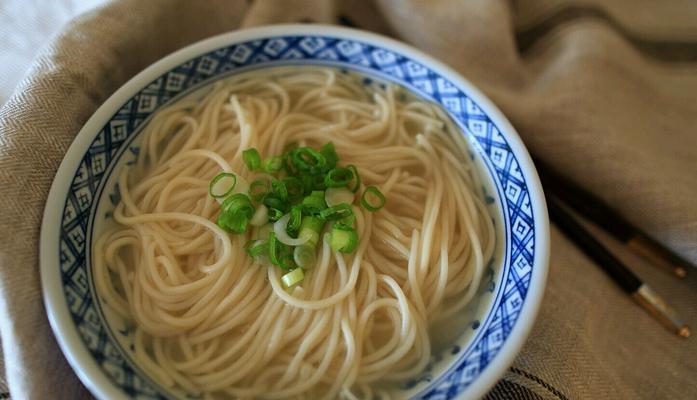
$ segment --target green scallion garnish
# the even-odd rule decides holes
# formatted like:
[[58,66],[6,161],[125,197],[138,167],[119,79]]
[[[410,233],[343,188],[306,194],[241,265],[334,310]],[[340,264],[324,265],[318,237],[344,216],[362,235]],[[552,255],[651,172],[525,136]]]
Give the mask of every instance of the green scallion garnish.
[[270,180],[261,178],[254,181],[250,184],[249,190],[249,194],[251,198],[255,201],[260,202],[267,194],[271,189]]
[[323,210],[319,213],[319,217],[325,220],[337,220],[346,218],[354,215],[352,207],[349,204],[343,203]]
[[354,182],[353,187],[348,188],[354,193],[357,192],[360,187],[361,183],[361,179],[359,174],[358,173],[356,166],[352,164],[349,164],[346,168],[350,170],[353,174]]
[[[209,185],[209,193],[211,197],[216,198],[220,198],[228,196],[234,189],[236,185],[237,181],[237,177],[235,174],[227,172],[222,172],[214,177],[211,181]],[[228,178],[233,181],[225,188],[222,191],[215,186],[219,186],[219,183],[225,183],[221,180]]]
[[261,157],[258,151],[254,148],[250,148],[242,152],[243,160],[245,164],[250,171],[255,171],[259,169],[261,165]]
[[301,180],[293,176],[283,177],[282,181],[285,186],[289,201],[295,200],[302,197],[304,193],[304,189],[303,184]]
[[291,151],[293,165],[300,171],[308,171],[313,174],[319,173],[326,164],[326,159],[320,152],[308,147],[301,147]]
[[302,208],[299,206],[295,206],[291,209],[290,214],[291,216],[287,225],[287,231],[292,234],[298,231],[301,225],[302,217]]
[[283,161],[281,157],[277,156],[275,156],[264,160],[264,161],[262,165],[263,170],[268,173],[272,174],[277,172],[281,169],[283,165]]
[[284,181],[280,180],[273,180],[271,183],[272,191],[275,197],[279,199],[285,203],[288,199],[288,191]]
[[358,237],[354,228],[341,224],[334,224],[330,234],[330,240],[329,242],[332,250],[341,252],[342,253],[350,253],[354,251],[358,243]]
[[281,277],[281,279],[285,287],[289,288],[296,284],[300,282],[304,279],[304,273],[302,268],[297,268],[287,273]]
[[332,142],[329,142],[321,147],[320,152],[324,157],[326,161],[326,165],[325,168],[330,169],[334,168],[338,162],[339,158],[335,150],[335,148]]
[[319,240],[320,234],[325,222],[321,219],[317,217],[311,216],[303,216],[299,230],[298,237],[309,237],[309,239],[306,244],[315,247]]
[[294,262],[300,267],[306,269],[313,267],[315,265],[316,257],[315,250],[314,246],[306,245],[302,245],[295,247],[293,252]]
[[269,208],[269,220],[273,222],[274,222],[280,219],[284,215],[283,211],[280,210],[275,208]]
[[[382,208],[385,204],[386,200],[384,196],[377,187],[373,186],[368,186],[361,197],[360,202],[363,207],[369,211],[375,212]],[[373,197],[373,199],[369,199],[369,197]]]
[[[250,148],[242,152],[243,161],[250,171],[262,171],[268,174],[253,180],[246,193],[234,193],[238,178],[234,173],[222,172],[212,179],[209,186],[209,195],[222,201],[217,219],[218,226],[231,233],[242,234],[251,226],[255,238],[245,244],[245,251],[259,263],[269,262],[287,272],[281,278],[285,287],[290,287],[304,280],[303,269],[312,268],[316,262],[319,241],[326,226],[330,227],[328,238],[332,250],[343,253],[353,253],[357,247],[359,240],[355,225],[356,221],[353,206],[356,202],[354,193],[361,189],[361,178],[355,165],[342,166],[333,144],[329,142],[322,146],[319,151],[307,146],[288,145],[281,155],[271,156],[263,160],[256,149]],[[368,211],[374,212],[385,206],[385,197],[376,186],[367,186],[360,198],[360,205]]]
[[234,233],[244,233],[255,211],[255,209],[247,195],[241,193],[237,193],[226,198],[221,205],[221,211],[217,222],[220,227]]
[[273,265],[280,265],[281,247],[284,245],[277,240],[274,232],[270,232],[268,239],[268,251],[269,259]]
[[249,255],[255,259],[259,257],[268,253],[268,241],[259,239],[257,240],[253,240],[248,242],[246,246],[246,250]]
[[280,256],[279,261],[279,266],[282,270],[286,270],[286,271],[295,269],[298,267],[294,260],[293,252],[290,252],[288,248],[284,248],[284,250]]
[[325,195],[324,191],[312,191],[310,195],[305,197],[302,201],[301,204],[306,214],[311,215],[319,214],[323,210],[327,208],[325,200]]
[[353,173],[350,169],[346,168],[337,167],[328,171],[324,178],[324,182],[327,187],[343,187],[347,186],[349,182],[353,179]]

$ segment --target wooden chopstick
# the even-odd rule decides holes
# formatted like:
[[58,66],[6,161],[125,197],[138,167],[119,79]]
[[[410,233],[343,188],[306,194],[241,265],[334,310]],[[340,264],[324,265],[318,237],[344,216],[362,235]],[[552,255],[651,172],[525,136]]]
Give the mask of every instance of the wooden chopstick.
[[627,293],[643,308],[669,330],[681,337],[687,338],[690,334],[689,328],[671,307],[645,283],[640,280],[633,272],[622,263],[576,221],[574,217],[563,208],[559,199],[552,194],[546,194],[547,205],[551,220],[593,260]]
[[690,264],[686,261],[641,231],[621,216],[603,201],[578,186],[569,180],[562,177],[536,158],[534,161],[543,186],[545,190],[552,193],[566,203],[574,210],[599,226],[619,240],[631,251],[648,261],[650,264],[665,270],[680,278],[685,277]]

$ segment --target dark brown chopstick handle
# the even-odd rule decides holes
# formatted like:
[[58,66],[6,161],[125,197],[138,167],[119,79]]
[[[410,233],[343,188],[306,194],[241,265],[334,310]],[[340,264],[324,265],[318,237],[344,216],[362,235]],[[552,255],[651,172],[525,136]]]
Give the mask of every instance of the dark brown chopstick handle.
[[546,194],[547,204],[551,220],[592,259],[626,292],[646,311],[670,331],[684,338],[690,337],[690,330],[676,312],[655,292],[617,259],[584,228],[580,225],[572,215],[564,209],[560,202],[555,196]]
[[542,183],[546,191],[553,194],[570,206],[574,210],[599,226],[625,244],[633,252],[642,257],[654,265],[672,273],[681,278],[685,276],[691,264],[675,254],[664,246],[635,227],[615,211],[606,203],[592,194],[559,175],[541,161],[535,159],[536,167]]
[[604,271],[619,285],[628,293],[632,293],[638,290],[642,283],[638,277],[628,269],[616,258],[584,228],[578,223],[570,213],[563,209],[558,200],[554,195],[546,195],[547,205],[551,220],[573,241],[583,250],[585,254],[599,264]]

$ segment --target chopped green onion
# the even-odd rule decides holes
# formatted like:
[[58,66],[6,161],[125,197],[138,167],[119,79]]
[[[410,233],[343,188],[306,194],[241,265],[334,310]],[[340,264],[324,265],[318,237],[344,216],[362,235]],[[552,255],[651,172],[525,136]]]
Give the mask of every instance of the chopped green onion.
[[217,224],[222,228],[230,232],[239,234],[244,233],[246,229],[250,219],[250,217],[244,214],[238,213],[221,213],[217,219]]
[[316,261],[316,256],[314,247],[306,245],[302,245],[294,248],[293,255],[295,263],[300,267],[305,269],[310,268],[314,266]]
[[292,270],[297,268],[298,267],[294,260],[293,254],[292,253],[288,251],[289,252],[283,252],[279,260],[279,267],[284,270]]
[[286,186],[284,182],[280,180],[273,180],[271,183],[273,194],[279,199],[285,203],[288,199],[288,191]]
[[[373,186],[368,186],[365,190],[360,200],[362,206],[368,210],[368,211],[375,212],[382,208],[385,204],[386,200],[384,196],[377,187]],[[377,201],[373,201],[372,204],[368,197],[371,193],[373,197],[375,197]]]
[[262,167],[265,172],[269,173],[273,173],[277,172],[281,169],[283,165],[283,161],[281,157],[277,156],[275,156],[264,160],[263,165]]
[[268,219],[271,221],[276,221],[281,218],[284,214],[284,212],[278,209],[274,208],[269,208],[269,212]]
[[[327,237],[332,250],[344,253],[352,253],[357,248],[359,240],[355,226],[356,218],[352,206],[356,202],[355,194],[362,186],[361,178],[355,165],[339,166],[339,157],[332,142],[327,142],[318,151],[310,147],[299,147],[294,143],[289,143],[281,155],[271,156],[263,161],[257,149],[249,148],[242,152],[243,161],[250,171],[263,171],[269,174],[253,181],[249,186],[244,178],[228,172],[220,173],[212,179],[209,185],[209,194],[221,203],[217,223],[224,230],[234,233],[245,233],[249,225],[254,226],[251,235],[254,239],[247,242],[245,252],[258,261],[263,258],[287,272],[282,278],[284,286],[291,287],[304,279],[303,268],[311,268],[317,261],[316,248],[328,220],[332,229]],[[367,186],[360,198],[360,204],[369,211],[374,212],[385,206],[385,197],[376,186]]]
[[347,168],[337,167],[327,172],[324,178],[324,182],[327,188],[334,187],[343,187],[347,185],[353,178],[353,172]]
[[[237,181],[237,177],[235,174],[227,172],[222,172],[214,177],[211,181],[209,185],[209,193],[211,197],[216,198],[220,198],[228,196],[234,189],[236,185]],[[233,179],[232,184],[225,190],[221,193],[214,193],[214,190],[219,192],[221,190],[214,187],[226,177]]]
[[288,225],[292,215],[288,213],[274,223],[274,231],[276,239],[285,245],[294,246],[305,244],[310,237],[292,237],[290,232],[288,230]]
[[231,214],[221,212],[218,216],[216,222],[217,225],[221,228],[227,231],[231,231],[232,229],[227,227],[233,225],[234,222]]
[[306,216],[302,218],[302,219],[299,231],[298,237],[310,237],[306,243],[308,245],[315,247],[319,240],[319,236],[321,231],[324,224],[324,221],[317,217],[311,216]]
[[286,202],[272,194],[269,194],[263,198],[262,203],[263,204],[270,208],[277,209],[282,211],[286,209]]
[[299,178],[302,184],[303,189],[303,193],[304,195],[308,195],[313,191],[314,185],[314,177],[308,174],[302,174]]
[[261,178],[254,181],[250,184],[249,191],[250,196],[253,200],[258,202],[262,200],[266,194],[270,191],[270,181],[267,179]]
[[302,216],[301,207],[295,205],[290,212],[291,216],[287,225],[286,230],[290,233],[297,232],[301,225]]
[[301,147],[291,151],[293,165],[300,171],[309,171],[313,174],[320,172],[326,164],[326,159],[321,153],[309,147]]
[[327,206],[324,197],[324,191],[313,191],[310,195],[305,197],[302,201],[301,205],[306,214],[317,214],[328,207]]
[[232,195],[225,199],[221,206],[221,212],[218,218],[217,222],[220,227],[234,233],[244,233],[250,220],[255,212],[254,208],[249,197],[240,193]]
[[304,273],[302,268],[296,268],[290,272],[283,275],[281,279],[285,287],[289,288],[290,287],[300,282],[304,279]]
[[258,170],[261,165],[261,158],[259,152],[254,148],[250,148],[243,151],[242,156],[243,156],[243,160],[247,167],[250,171],[254,171]]
[[292,176],[283,177],[282,181],[286,188],[287,195],[289,200],[294,200],[302,197],[304,193],[304,189],[303,184],[300,179]]
[[353,211],[350,205],[345,203],[343,203],[323,210],[319,213],[319,217],[325,220],[336,220],[343,219],[349,217],[353,217],[354,215]]
[[325,175],[319,174],[311,177],[312,181],[312,190],[325,190],[327,187],[325,183]]
[[280,265],[280,259],[281,253],[280,255],[281,250],[284,245],[277,240],[274,232],[270,232],[268,238],[268,253],[270,262],[274,265]]
[[268,253],[268,242],[265,240],[261,240],[250,240],[245,247],[247,252],[251,257],[256,258],[260,256],[264,255]]
[[330,236],[330,245],[333,250],[345,253],[350,253],[354,251],[358,243],[358,237],[354,228],[339,224],[334,224]]
[[297,170],[293,164],[293,160],[292,158],[294,149],[286,151],[282,156],[281,155],[283,168],[289,175],[297,175]]
[[338,188],[328,188],[325,192],[325,200],[326,204],[330,207],[344,203],[349,204],[353,204],[355,197],[355,193],[351,192],[348,188],[344,187]]
[[354,179],[354,186],[350,189],[353,193],[357,192],[360,187],[361,183],[361,179],[359,174],[358,173],[356,166],[352,164],[351,164],[346,167],[346,168],[352,171]]
[[255,210],[252,204],[250,199],[247,195],[240,193],[236,193],[226,198],[221,205],[221,210],[225,213],[234,213],[242,210],[246,212],[249,211],[252,215]]
[[320,152],[326,159],[326,164],[325,169],[331,169],[335,167],[339,159],[339,158],[335,150],[334,144],[331,141],[321,147]]

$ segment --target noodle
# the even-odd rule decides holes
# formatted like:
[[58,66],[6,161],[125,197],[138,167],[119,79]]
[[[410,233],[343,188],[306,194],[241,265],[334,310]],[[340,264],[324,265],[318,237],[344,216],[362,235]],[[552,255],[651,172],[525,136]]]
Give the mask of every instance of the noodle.
[[[278,68],[217,82],[202,95],[188,97],[156,113],[144,130],[138,162],[122,170],[118,179],[121,200],[112,213],[117,224],[100,237],[94,247],[94,279],[101,298],[117,314],[135,325],[134,354],[140,366],[160,383],[208,398],[354,398],[389,397],[385,383],[403,381],[423,371],[433,352],[428,327],[461,311],[474,296],[495,242],[492,221],[477,194],[480,184],[471,164],[466,161],[464,144],[449,133],[458,131],[438,106],[410,96],[394,85],[364,85],[358,77],[330,69]],[[343,162],[357,165],[365,184],[379,187],[387,199],[386,206],[375,214],[353,205],[360,242],[354,254],[333,253],[326,239],[320,241],[315,268],[307,270],[302,285],[284,290],[277,267],[257,264],[243,248],[250,235],[230,235],[214,223],[219,207],[208,194],[208,183],[219,171],[233,172],[249,183],[259,174],[248,171],[242,160],[241,151],[254,146],[264,156],[278,154],[291,142],[317,147],[331,140]]]

